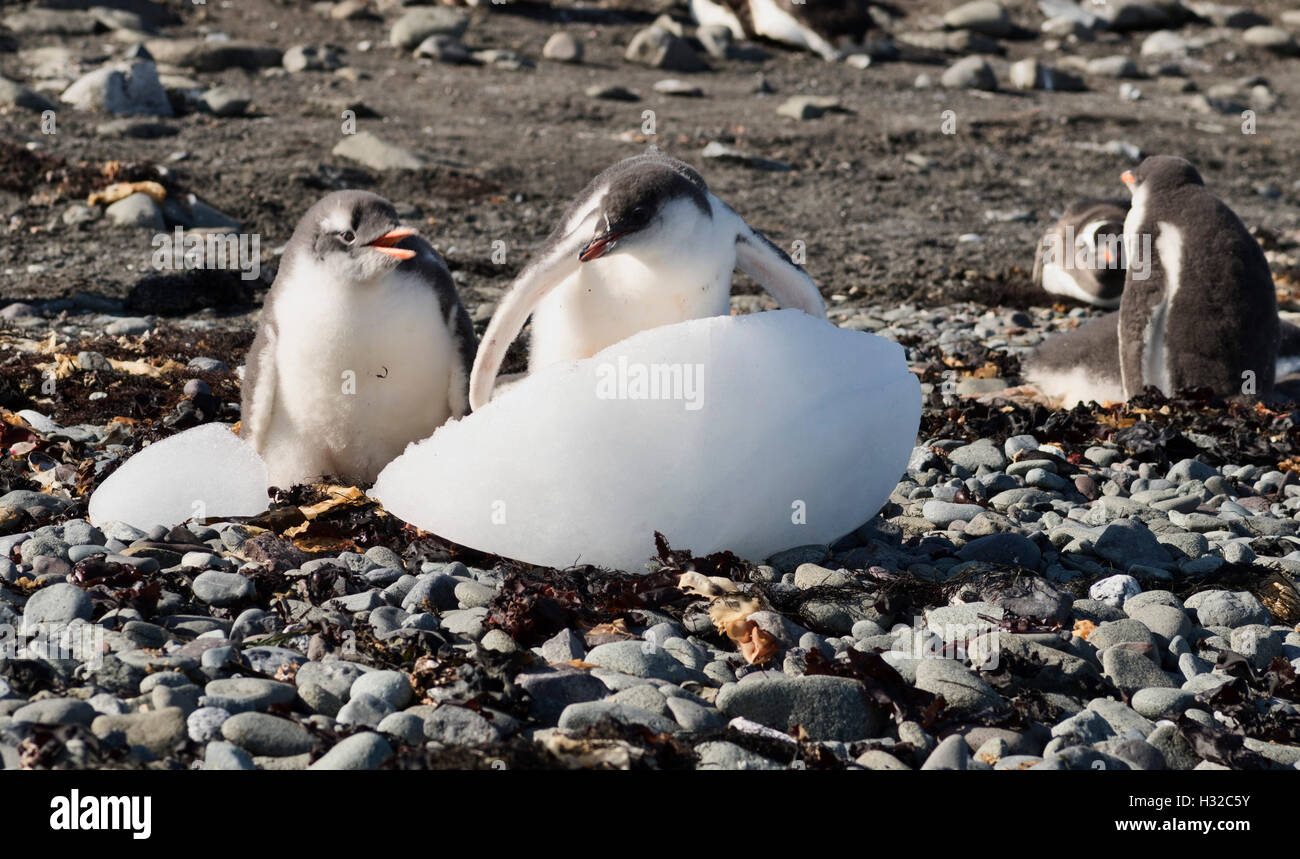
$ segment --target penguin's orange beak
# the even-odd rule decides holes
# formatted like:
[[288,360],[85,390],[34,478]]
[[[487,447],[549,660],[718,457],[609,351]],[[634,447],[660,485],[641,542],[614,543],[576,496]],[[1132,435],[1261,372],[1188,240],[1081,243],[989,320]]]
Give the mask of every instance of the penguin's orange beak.
[[1128,185],[1133,185],[1136,181],[1134,174],[1130,171],[1125,171],[1121,176],[1121,181]]
[[410,260],[416,256],[416,252],[409,249],[395,247],[396,243],[403,239],[417,234],[417,230],[407,227],[397,227],[368,243],[368,245],[379,252],[402,261]]

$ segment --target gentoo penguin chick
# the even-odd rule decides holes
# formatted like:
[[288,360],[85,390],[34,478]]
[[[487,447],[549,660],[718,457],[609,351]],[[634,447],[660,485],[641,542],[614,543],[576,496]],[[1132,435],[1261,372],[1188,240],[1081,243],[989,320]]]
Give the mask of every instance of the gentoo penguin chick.
[[586,358],[642,330],[698,318],[729,314],[732,273],[738,267],[757,281],[783,305],[826,319],[825,304],[812,279],[778,248],[710,192],[699,174],[686,164],[654,150],[614,164],[596,177],[570,205],[562,220],[498,305],[474,362],[469,399],[474,410],[489,402],[506,349],[532,314],[529,373],[561,361]]
[[265,302],[258,331],[247,358],[242,401],[242,433],[266,461],[271,485],[284,487],[329,476],[367,483],[410,442],[427,437],[449,418],[462,416],[468,411],[467,384],[476,344],[472,325],[442,258],[413,229],[401,226],[393,205],[377,195],[359,190],[329,193],[304,214],[285,249],[277,275]]
[[[1118,325],[1121,314],[1114,312],[1087,322],[1075,330],[1055,334],[1026,359],[1024,366],[1024,379],[1043,393],[1060,401],[1061,408],[1071,408],[1081,402],[1120,402],[1125,400],[1118,361]],[[1275,366],[1275,381],[1300,370],[1300,326],[1279,318],[1281,334]]]
[[1125,400],[1118,364],[1118,313],[1111,313],[1085,323],[1074,330],[1054,334],[1025,359],[1023,370],[1024,379],[1044,394],[1060,401],[1060,407],[1069,409],[1081,402],[1119,402]]
[[1046,291],[1104,308],[1113,309],[1119,306],[1126,276],[1123,257],[1123,223],[1129,209],[1128,200],[1084,199],[1071,203],[1054,226],[1039,239],[1032,279]]
[[846,41],[859,46],[873,25],[868,0],[717,0],[691,0],[691,14],[700,26],[714,25],[727,27],[738,41],[763,37],[798,48],[813,51],[829,61],[839,59],[842,53],[839,44]]
[[1262,249],[1233,211],[1205,188],[1201,177],[1191,162],[1173,156],[1154,156],[1121,177],[1134,195],[1124,226],[1126,256],[1129,263],[1119,311],[1118,340],[1120,371],[1125,397],[1132,397],[1150,384],[1169,396],[1182,388],[1208,386],[1220,397],[1251,393],[1266,397],[1272,391],[1279,338],[1278,312],[1273,281]]

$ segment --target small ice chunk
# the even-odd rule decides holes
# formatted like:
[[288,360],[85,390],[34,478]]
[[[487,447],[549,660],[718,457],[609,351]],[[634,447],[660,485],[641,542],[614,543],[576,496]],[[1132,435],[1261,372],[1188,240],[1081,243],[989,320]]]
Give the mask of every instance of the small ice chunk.
[[267,467],[250,444],[234,433],[228,425],[210,423],[195,427],[147,446],[121,466],[93,493],[89,505],[89,518],[95,526],[115,520],[145,531],[157,525],[172,527],[193,518],[224,516],[253,516],[269,508]]
[[585,360],[556,364],[520,381],[477,412],[439,428],[431,438],[413,444],[381,472],[371,493],[395,516],[461,544],[535,564],[560,567],[581,563],[637,571],[654,555],[653,532],[663,532],[673,547],[701,554],[727,549],[755,562],[792,546],[831,542],[870,519],[886,501],[906,467],[920,422],[921,392],[899,345],[869,333],[843,330],[793,309],[742,316],[699,319],[643,331]]

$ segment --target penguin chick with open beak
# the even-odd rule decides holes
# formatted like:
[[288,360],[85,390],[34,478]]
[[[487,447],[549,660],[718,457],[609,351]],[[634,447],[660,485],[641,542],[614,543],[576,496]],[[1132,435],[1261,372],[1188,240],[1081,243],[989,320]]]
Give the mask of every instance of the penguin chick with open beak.
[[359,190],[327,194],[302,217],[285,249],[277,276],[265,301],[258,332],[247,357],[242,400],[242,433],[266,461],[271,485],[283,487],[328,477],[372,484],[379,471],[411,442],[423,439],[450,418],[463,416],[468,410],[468,375],[476,345],[472,325],[441,256],[411,228],[401,226],[393,205],[377,195]]
[[1046,291],[1107,309],[1119,307],[1126,274],[1123,256],[1123,223],[1129,209],[1128,200],[1098,199],[1081,199],[1070,204],[1053,227],[1039,239],[1032,279]]
[[619,162],[598,175],[569,207],[556,229],[500,302],[487,329],[473,367],[469,397],[472,408],[479,409],[490,400],[506,349],[532,315],[529,373],[561,361],[586,358],[642,330],[698,318],[729,314],[732,272],[738,267],[762,285],[784,307],[793,307],[825,320],[825,304],[814,282],[788,255],[746,224],[740,216],[710,192],[699,174],[687,164],[653,150]]

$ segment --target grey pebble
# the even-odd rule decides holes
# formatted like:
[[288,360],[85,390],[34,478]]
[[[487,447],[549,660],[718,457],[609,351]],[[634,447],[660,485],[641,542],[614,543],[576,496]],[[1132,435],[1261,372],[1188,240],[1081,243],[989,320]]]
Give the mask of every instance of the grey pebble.
[[208,604],[223,607],[253,598],[256,594],[256,589],[252,581],[239,574],[213,571],[207,571],[198,575],[193,581],[193,590],[196,597]]
[[315,741],[311,734],[299,724],[288,719],[256,712],[246,712],[233,715],[222,724],[221,733],[225,739],[254,755],[277,757],[296,755],[308,752],[315,747]]
[[307,768],[311,770],[376,770],[393,755],[393,748],[381,735],[371,732],[362,732],[343,739]]
[[189,714],[186,721],[187,732],[191,740],[200,743],[207,743],[213,740],[221,734],[221,727],[231,714],[227,711],[218,707],[200,707]]
[[207,743],[205,749],[203,770],[235,770],[250,771],[258,769],[251,756],[243,749],[231,743],[215,740]]
[[350,696],[354,698],[359,695],[369,695],[387,702],[392,708],[399,709],[409,704],[413,694],[408,676],[402,672],[391,670],[379,670],[362,674],[354,680],[350,689]]

